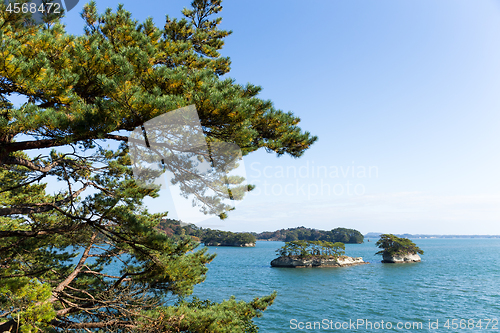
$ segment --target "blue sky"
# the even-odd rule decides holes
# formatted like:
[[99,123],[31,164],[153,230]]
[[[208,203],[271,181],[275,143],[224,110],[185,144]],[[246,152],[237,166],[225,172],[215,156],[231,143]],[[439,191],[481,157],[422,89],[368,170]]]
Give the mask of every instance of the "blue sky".
[[[320,139],[302,158],[276,157],[261,150],[244,158],[249,183],[258,185],[226,220],[209,219],[198,224],[233,231],[260,231],[299,226],[328,229],[340,226],[371,232],[446,234],[500,234],[500,93],[500,4],[494,1],[428,0],[333,1],[329,0],[297,1],[225,0],[222,27],[234,31],[227,39],[223,54],[232,58],[232,70],[228,76],[243,84],[249,82],[264,87],[260,98],[272,100],[277,108],[293,112],[302,119],[301,126]],[[189,7],[190,1],[125,1],[97,0],[99,11],[123,3],[138,21],[151,16],[158,26],[163,26],[166,14],[180,18],[182,7]],[[84,5],[82,1],[65,17],[68,32],[80,35],[83,31],[83,21],[79,15]],[[160,199],[147,202],[152,211],[173,207],[169,193],[163,193]]]

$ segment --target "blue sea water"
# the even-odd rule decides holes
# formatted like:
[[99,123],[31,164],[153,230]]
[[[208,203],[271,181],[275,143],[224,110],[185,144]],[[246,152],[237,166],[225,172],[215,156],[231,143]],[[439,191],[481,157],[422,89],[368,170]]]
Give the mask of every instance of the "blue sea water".
[[381,257],[374,255],[377,250],[374,240],[360,244],[346,244],[346,255],[360,257],[371,264],[338,268],[270,268],[270,261],[276,257],[275,250],[282,246],[282,242],[257,242],[256,248],[209,247],[209,253],[217,253],[217,257],[209,265],[206,281],[195,287],[194,295],[202,299],[220,301],[231,296],[248,301],[255,297],[267,295],[275,290],[279,293],[274,304],[265,311],[263,317],[255,320],[261,332],[319,332],[326,331],[391,332],[500,332],[500,243],[500,239],[414,239],[415,243],[425,252],[420,263],[404,264],[380,264]]

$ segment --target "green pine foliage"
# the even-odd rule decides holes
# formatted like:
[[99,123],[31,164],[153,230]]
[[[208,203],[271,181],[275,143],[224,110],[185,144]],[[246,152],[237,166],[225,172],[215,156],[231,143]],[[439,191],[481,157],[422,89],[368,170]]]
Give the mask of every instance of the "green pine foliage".
[[174,306],[151,311],[147,313],[148,317],[158,318],[157,321],[144,323],[143,332],[180,332],[193,333],[204,332],[227,333],[254,333],[258,332],[258,326],[251,320],[255,317],[261,317],[264,310],[273,303],[276,296],[276,291],[270,295],[260,298],[256,298],[249,302],[239,301],[232,297],[219,303],[212,302],[208,300],[202,301],[195,297],[192,301],[188,302],[183,300]]
[[377,255],[387,255],[391,256],[395,255],[418,254],[422,254],[425,252],[419,248],[414,242],[407,238],[401,238],[396,236],[392,234],[381,234],[379,240],[374,244],[383,250],[376,252]]
[[[208,263],[215,258],[204,249],[197,249],[198,243],[188,238],[173,239],[157,228],[166,212],[151,215],[143,205],[145,197],[158,197],[158,190],[141,188],[134,179],[127,144],[127,132],[168,111],[195,104],[207,140],[235,143],[247,154],[262,148],[280,155],[300,157],[317,139],[298,127],[299,119],[291,113],[275,109],[271,101],[259,99],[260,87],[251,84],[241,85],[223,75],[230,71],[230,59],[221,57],[219,52],[231,31],[219,30],[221,0],[194,0],[190,9],[184,9],[182,19],[168,18],[162,27],[157,27],[151,19],[139,23],[122,6],[99,15],[95,2],[87,3],[82,13],[84,33],[78,36],[68,34],[56,17],[47,17],[44,24],[34,25],[28,14],[6,12],[4,2],[0,3],[0,180],[0,331],[39,332],[71,331],[148,332],[153,321],[165,332],[242,332],[255,330],[250,321],[273,302],[274,294],[249,303],[232,300],[217,304],[207,302],[207,307],[170,302],[191,295],[194,285],[204,280]],[[11,96],[23,96],[27,102],[15,106]],[[46,183],[57,184],[59,190],[53,193],[47,191]],[[196,326],[205,315],[207,320]]]
[[299,240],[297,241],[286,242],[284,246],[277,250],[276,251],[278,256],[282,256],[291,257],[302,259],[317,258],[337,258],[345,255],[345,245],[339,241],[335,243],[323,241],[309,241]]

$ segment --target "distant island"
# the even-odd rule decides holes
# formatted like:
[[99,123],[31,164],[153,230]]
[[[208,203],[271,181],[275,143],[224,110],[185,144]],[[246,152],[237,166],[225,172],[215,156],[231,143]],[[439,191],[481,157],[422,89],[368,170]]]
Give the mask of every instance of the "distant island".
[[[398,237],[411,238],[417,239],[424,238],[500,238],[500,235],[441,235],[421,234],[393,234]],[[379,233],[371,232],[364,235],[365,238],[378,238],[384,233]]]
[[339,241],[335,243],[323,241],[309,241],[299,240],[297,241],[286,242],[285,245],[276,251],[279,257],[271,261],[271,267],[278,267],[302,268],[311,267],[340,267],[364,264],[366,264],[361,257],[354,258],[345,256],[345,245]]
[[202,238],[204,245],[209,246],[223,246],[246,247],[254,247],[256,242],[256,237],[249,233],[237,233],[225,231],[206,229],[204,234]]
[[320,230],[309,228],[303,226],[299,227],[259,233],[251,232],[232,232],[200,227],[193,224],[182,224],[175,219],[162,218],[160,223],[157,228],[169,236],[178,239],[187,236],[207,246],[223,246],[246,247],[254,247],[257,240],[290,242],[295,241],[319,241],[335,243],[340,242],[346,244],[359,244],[364,242],[364,236],[358,231],[353,229],[341,228],[336,228],[329,231]]
[[303,226],[295,228],[283,229],[271,232],[253,233],[257,240],[278,241],[290,242],[298,240],[335,242],[350,243],[355,243],[359,244],[364,242],[364,236],[358,231],[353,229],[341,228],[337,228],[327,231],[308,228]]
[[382,255],[383,257],[382,263],[404,263],[421,262],[421,259],[419,255],[425,253],[417,245],[407,238],[401,238],[396,236],[392,234],[382,234],[376,244],[382,250],[376,253],[378,255]]
[[158,229],[162,231],[166,234],[175,239],[181,238],[184,236],[188,236],[197,241],[204,244],[206,246],[223,246],[246,247],[254,247],[256,240],[255,236],[249,233],[239,233],[217,230],[213,230],[209,228],[205,228],[199,227],[193,224],[189,224],[182,226],[179,221],[171,219],[162,219],[158,227]]

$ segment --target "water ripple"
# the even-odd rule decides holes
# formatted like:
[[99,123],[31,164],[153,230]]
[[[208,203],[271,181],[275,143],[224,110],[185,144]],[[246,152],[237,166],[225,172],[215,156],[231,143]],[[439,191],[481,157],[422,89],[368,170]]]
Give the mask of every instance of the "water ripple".
[[[195,296],[220,301],[234,295],[239,299],[250,300],[254,297],[270,294],[274,290],[278,290],[278,296],[274,304],[256,322],[263,332],[295,332],[290,327],[290,320],[307,321],[319,321],[326,319],[340,322],[359,319],[392,321],[421,322],[425,324],[419,332],[437,332],[428,328],[427,321],[439,319],[441,326],[448,319],[500,318],[500,239],[420,239],[415,241],[425,252],[421,263],[400,265],[380,264],[380,258],[374,256],[376,249],[373,243],[357,244],[346,244],[347,255],[361,256],[371,263],[367,265],[344,268],[304,269],[282,269],[270,268],[269,263],[275,256],[275,250],[284,244],[280,242],[258,242],[256,247],[251,249],[229,248],[209,249],[219,254],[209,267],[206,282],[195,287]],[[400,333],[406,330],[392,330]]]

